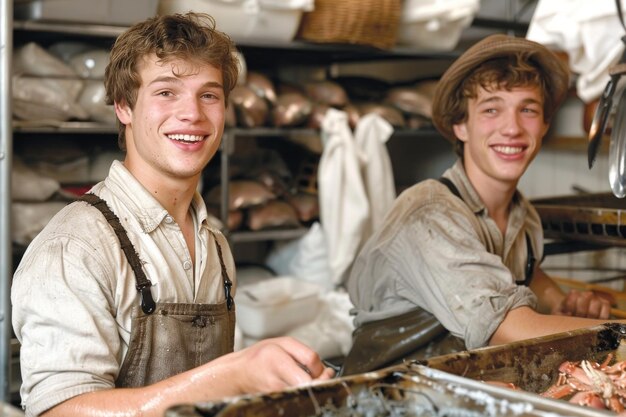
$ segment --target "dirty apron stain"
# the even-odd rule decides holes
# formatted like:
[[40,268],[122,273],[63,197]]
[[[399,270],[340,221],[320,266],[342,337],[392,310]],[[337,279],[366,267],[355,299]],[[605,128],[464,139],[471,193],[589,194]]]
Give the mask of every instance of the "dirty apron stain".
[[116,387],[137,387],[149,385],[206,363],[218,357],[233,351],[234,345],[235,317],[235,307],[230,292],[232,283],[228,276],[219,243],[214,238],[220,262],[226,301],[216,304],[176,303],[154,303],[150,291],[151,284],[141,269],[141,263],[125,231],[116,215],[109,209],[105,201],[92,194],[87,194],[79,199],[87,202],[101,211],[117,235],[125,255],[135,273],[136,286],[140,296],[140,303],[133,309],[129,347],[116,382]]

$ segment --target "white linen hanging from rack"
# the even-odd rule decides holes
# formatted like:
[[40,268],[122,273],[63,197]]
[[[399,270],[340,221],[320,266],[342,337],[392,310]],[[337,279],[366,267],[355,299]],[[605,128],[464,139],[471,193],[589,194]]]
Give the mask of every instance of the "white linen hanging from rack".
[[587,0],[539,0],[529,26],[526,38],[562,51],[567,52],[570,69],[578,75],[576,82],[577,95],[585,102],[590,102],[599,97],[609,79],[608,69],[618,61],[624,49],[624,45],[620,40],[624,32],[617,15],[617,8],[614,0],[591,1]]
[[394,178],[386,144],[393,131],[392,126],[378,115],[370,114],[361,118],[357,124],[354,136],[348,125],[348,117],[345,112],[330,108],[322,121],[322,138],[324,146],[318,169],[318,185],[320,209],[320,220],[326,239],[332,283],[339,286],[346,280],[352,264],[361,247],[380,223],[395,198]]
[[357,124],[354,135],[356,145],[359,152],[362,178],[370,209],[370,214],[361,239],[361,246],[382,223],[385,215],[392,205],[396,197],[396,191],[392,165],[386,144],[393,132],[393,128],[390,123],[377,114],[371,113],[362,117]]

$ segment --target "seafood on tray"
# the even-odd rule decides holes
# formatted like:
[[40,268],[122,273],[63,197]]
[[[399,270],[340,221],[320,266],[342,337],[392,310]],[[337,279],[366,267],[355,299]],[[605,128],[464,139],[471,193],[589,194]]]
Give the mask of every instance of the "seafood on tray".
[[602,363],[589,360],[565,361],[559,367],[559,374],[556,382],[540,394],[544,397],[567,400],[571,403],[602,409],[608,409],[625,416],[626,394],[626,360],[613,363],[614,355],[610,352]]

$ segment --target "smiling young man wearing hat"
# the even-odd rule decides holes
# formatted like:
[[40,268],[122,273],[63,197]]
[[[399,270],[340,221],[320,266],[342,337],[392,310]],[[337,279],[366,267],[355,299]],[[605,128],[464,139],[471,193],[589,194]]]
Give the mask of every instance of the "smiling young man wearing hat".
[[539,215],[517,188],[518,182],[538,152],[553,116],[569,89],[569,72],[566,64],[544,46],[528,40],[504,35],[492,35],[475,44],[453,63],[440,79],[433,104],[433,122],[443,136],[454,143],[459,160],[439,178],[422,181],[400,194],[379,230],[364,246],[356,260],[347,284],[355,314],[354,345],[344,364],[343,375],[364,372],[394,363],[404,358],[423,358],[449,352],[511,342],[598,324],[609,317],[610,302],[589,292],[573,291],[567,295],[537,266],[543,255],[543,234]]

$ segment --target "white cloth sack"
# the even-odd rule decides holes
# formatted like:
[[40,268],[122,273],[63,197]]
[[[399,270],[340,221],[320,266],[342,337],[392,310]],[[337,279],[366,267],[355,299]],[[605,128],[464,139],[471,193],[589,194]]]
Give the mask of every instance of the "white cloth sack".
[[320,295],[320,300],[321,304],[319,313],[312,321],[304,325],[296,327],[287,334],[297,339],[310,347],[315,351],[323,358],[332,358],[347,355],[352,345],[352,333],[354,329],[353,318],[349,315],[350,310],[353,306],[349,299],[349,296],[345,290],[340,289]]
[[27,165],[19,157],[14,157],[13,162],[11,179],[12,189],[12,200],[23,202],[28,201],[33,202],[42,202],[48,200],[55,193],[60,190],[60,183],[53,178],[41,175]]
[[318,186],[320,205],[320,223],[315,223],[303,238],[275,247],[266,260],[267,265],[279,275],[289,275],[315,282],[330,290],[322,296],[321,311],[312,322],[293,330],[288,334],[310,346],[325,359],[347,354],[352,344],[353,320],[349,310],[354,307],[342,286],[358,251],[365,241],[380,225],[384,216],[396,197],[392,167],[386,145],[393,131],[393,127],[379,115],[371,114],[363,117],[357,124],[354,136],[350,130],[346,113],[332,108],[327,111],[322,123],[322,138],[324,146],[318,169]]
[[353,135],[348,125],[347,113],[332,108],[327,111],[322,123],[322,138],[324,145],[318,169],[318,183],[321,224],[316,222],[304,237],[299,240],[276,246],[267,259],[266,264],[279,275],[290,275],[313,281],[329,289],[342,285],[360,248],[373,232],[378,228],[396,196],[392,166],[386,145],[393,132],[393,127],[378,114],[369,114],[360,119]]
[[332,290],[334,287],[331,277],[328,260],[325,235],[319,222],[315,222],[310,228],[304,236],[298,239],[279,244],[271,251],[266,260],[266,265],[278,275],[294,276],[307,281],[315,283],[328,290]]
[[599,97],[609,79],[608,70],[611,66],[617,63],[623,52],[624,46],[620,39],[625,33],[617,15],[617,8],[614,0],[589,1],[585,0],[539,0],[529,26],[526,38],[567,53],[571,70],[578,75],[576,82],[577,95],[585,102],[590,102]]
[[13,114],[18,118],[26,120],[33,120],[42,123],[42,119],[49,119],[49,123],[64,121],[72,118],[87,119],[88,113],[78,105],[76,101],[84,87],[84,83],[70,66],[34,42],[30,42],[16,49],[13,54],[12,98],[14,102]]
[[326,237],[332,281],[336,285],[342,285],[346,280],[353,262],[363,244],[379,226],[396,197],[393,171],[386,144],[393,132],[393,127],[378,114],[371,113],[364,116],[358,122],[353,136],[348,126],[347,113],[330,108],[322,122],[322,136],[324,147],[318,170],[318,181],[320,204],[320,220]]
[[345,112],[330,108],[322,121],[322,133],[323,149],[318,168],[318,187],[320,210],[320,221],[325,235],[332,282],[336,285],[342,284],[347,277],[347,273],[358,251],[363,234],[370,215],[369,201],[363,183],[357,147],[348,124],[348,117]]
[[391,124],[377,114],[371,113],[360,118],[355,130],[355,141],[359,152],[362,178],[370,208],[369,218],[360,239],[362,245],[382,223],[385,215],[391,207],[396,197],[395,183],[392,166],[386,144],[393,132],[393,128]]

